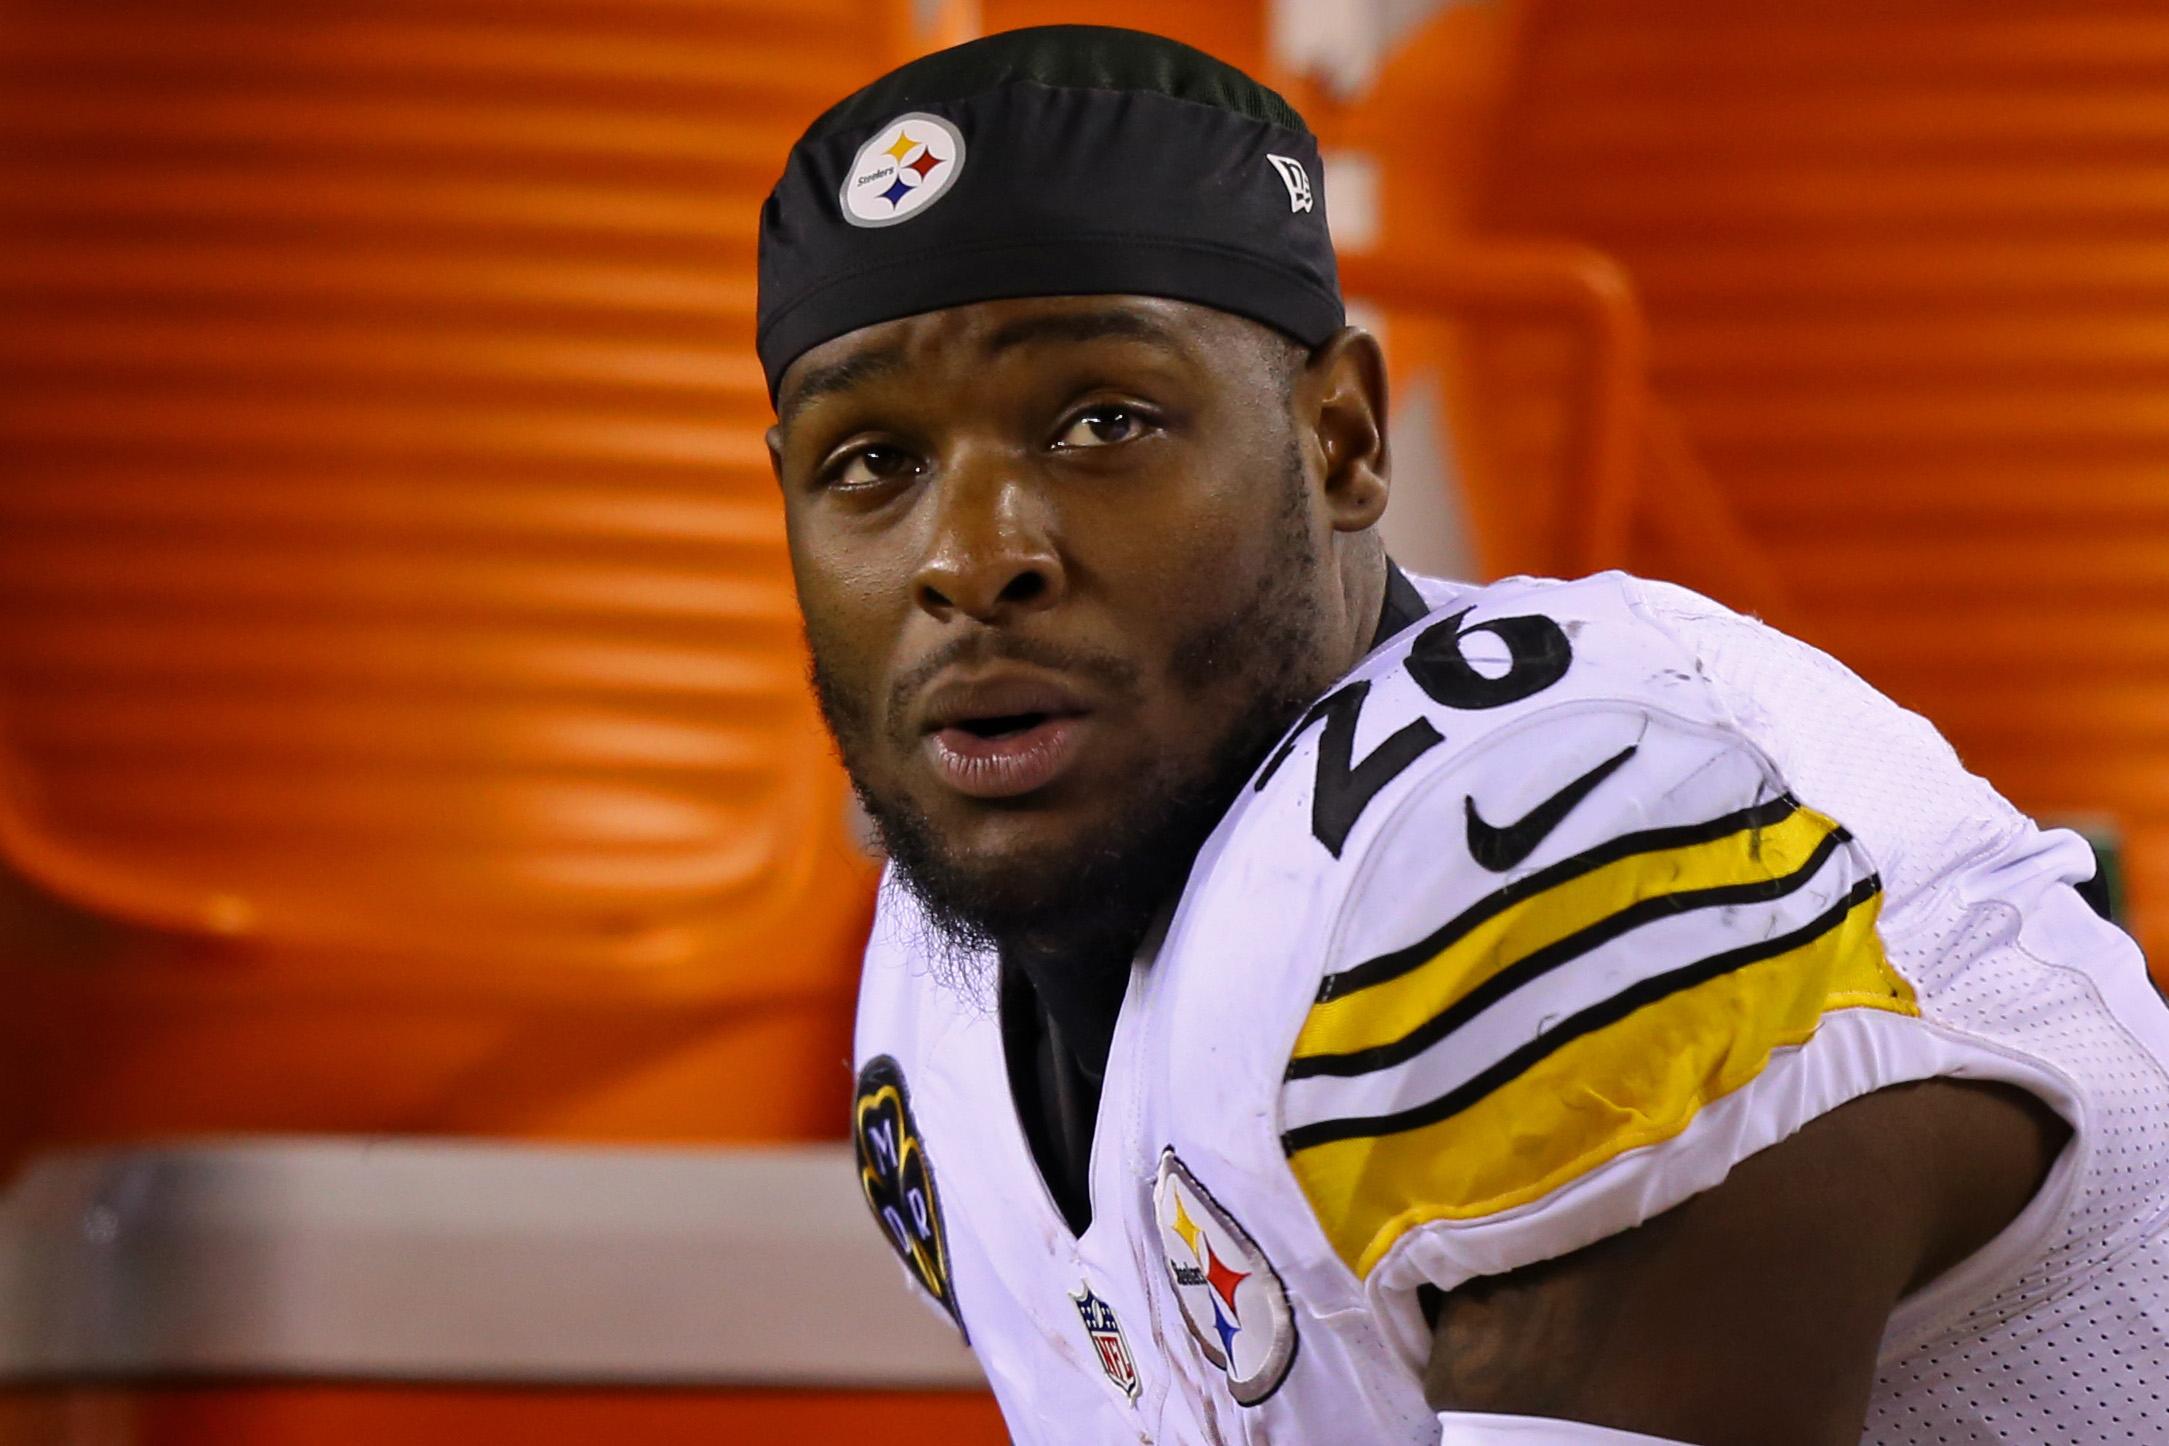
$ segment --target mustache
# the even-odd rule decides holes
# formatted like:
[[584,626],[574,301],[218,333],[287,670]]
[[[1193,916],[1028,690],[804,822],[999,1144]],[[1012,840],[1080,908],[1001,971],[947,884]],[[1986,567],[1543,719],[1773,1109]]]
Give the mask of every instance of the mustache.
[[1122,657],[1098,650],[1051,643],[988,629],[948,640],[902,674],[890,690],[884,719],[891,736],[908,740],[913,701],[940,673],[959,665],[1011,661],[1089,681],[1111,696],[1126,700],[1136,699],[1140,677],[1138,667]]

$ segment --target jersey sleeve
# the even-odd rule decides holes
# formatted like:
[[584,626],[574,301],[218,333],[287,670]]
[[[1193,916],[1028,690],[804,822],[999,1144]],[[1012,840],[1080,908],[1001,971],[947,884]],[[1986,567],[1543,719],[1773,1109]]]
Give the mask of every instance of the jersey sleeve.
[[1444,1288],[1569,1252],[1642,1222],[1720,1182],[1736,1163],[1850,1099],[1898,1082],[1967,1071],[1966,1045],[1923,1024],[1914,988],[1892,963],[1877,926],[1884,895],[1875,862],[1843,823],[1794,795],[1766,756],[1732,729],[1623,703],[1584,704],[1532,718],[1439,771],[1404,796],[1374,837],[1334,930],[1320,985],[1296,1035],[1280,1093],[1282,1149],[1335,1255],[1371,1289]]

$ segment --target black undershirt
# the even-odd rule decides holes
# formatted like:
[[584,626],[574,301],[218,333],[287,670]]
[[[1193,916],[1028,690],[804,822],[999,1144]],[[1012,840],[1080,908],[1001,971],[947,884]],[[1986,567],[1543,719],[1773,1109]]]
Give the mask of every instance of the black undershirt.
[[[1127,970],[1068,970],[1041,977],[1046,989],[1035,986],[1031,971],[1005,954],[1001,964],[999,1008],[1007,1077],[1025,1137],[1051,1198],[1074,1233],[1081,1235],[1090,1224],[1089,1162],[1106,1063],[1128,978]],[[1374,649],[1424,615],[1428,605],[1403,572],[1388,559],[1386,595],[1370,646]]]

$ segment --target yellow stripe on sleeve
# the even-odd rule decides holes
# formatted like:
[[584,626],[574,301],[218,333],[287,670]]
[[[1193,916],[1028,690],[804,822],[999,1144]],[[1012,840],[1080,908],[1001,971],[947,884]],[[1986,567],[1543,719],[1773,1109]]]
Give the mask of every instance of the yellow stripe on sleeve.
[[1623,857],[1520,901],[1474,927],[1410,972],[1313,1005],[1297,1040],[1294,1060],[1344,1054],[1391,1045],[1427,1023],[1510,966],[1648,898],[1777,878],[1799,869],[1838,825],[1804,806],[1773,825],[1747,828],[1710,841]]
[[1687,984],[1559,1046],[1457,1113],[1415,1128],[1334,1140],[1291,1151],[1290,1164],[1341,1259],[1361,1277],[1368,1274],[1407,1230],[1430,1221],[1482,1218],[1539,1198],[1627,1151],[1671,1139],[1685,1130],[1701,1108],[1756,1079],[1778,1049],[1805,1043],[1832,1011],[1860,1007],[1916,1015],[1913,990],[1889,965],[1876,930],[1880,893],[1868,892],[1821,932],[1788,950]]

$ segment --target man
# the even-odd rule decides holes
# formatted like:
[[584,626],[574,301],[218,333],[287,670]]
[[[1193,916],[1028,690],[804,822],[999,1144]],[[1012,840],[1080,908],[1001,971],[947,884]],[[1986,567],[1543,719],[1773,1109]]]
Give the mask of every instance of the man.
[[1146,35],[1078,27],[1005,34],[914,62],[838,105],[806,132],[763,214],[759,349],[780,414],[771,440],[820,703],[892,861],[862,985],[855,1126],[864,1192],[915,1283],[968,1337],[1019,1441],[1431,1443],[2169,1441],[2169,1022],[2133,944],[2078,899],[2092,860],[2073,836],[2040,831],[1964,770],[1935,732],[1822,655],[1687,592],[1622,576],[1467,587],[1402,575],[1376,537],[1388,483],[1383,366],[1373,339],[1343,324],[1314,141],[1281,98],[1199,53]]

